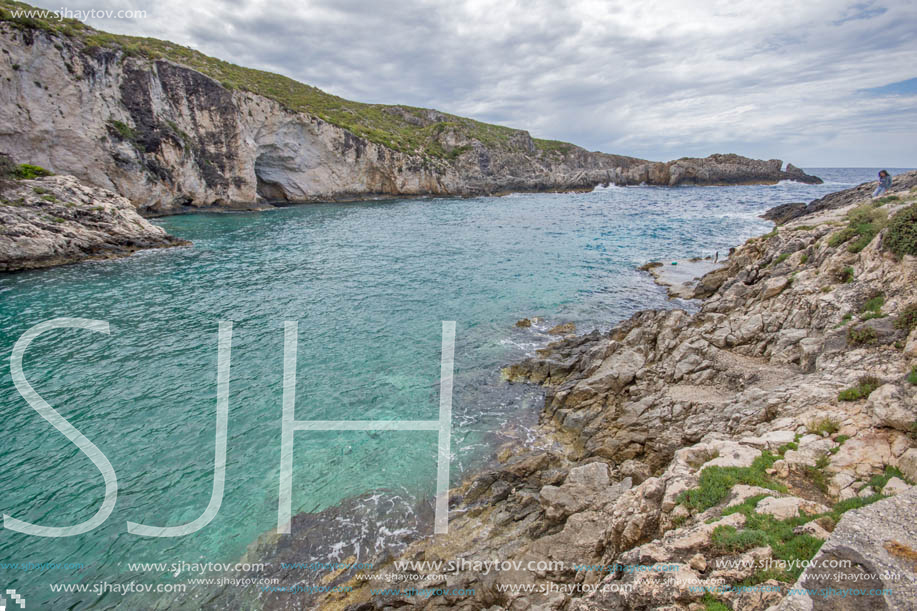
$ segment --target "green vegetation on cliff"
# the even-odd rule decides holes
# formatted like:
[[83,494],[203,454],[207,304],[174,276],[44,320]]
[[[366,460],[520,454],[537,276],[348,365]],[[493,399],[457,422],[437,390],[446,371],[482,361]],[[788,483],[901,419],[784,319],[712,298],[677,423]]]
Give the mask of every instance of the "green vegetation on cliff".
[[[74,19],[59,19],[49,12],[46,17],[14,16],[14,11],[41,11],[27,4],[10,0],[0,0],[0,20],[20,29],[41,30],[82,42],[86,52],[92,53],[99,49],[119,50],[127,57],[140,57],[152,60],[163,59],[184,65],[217,80],[226,88],[243,90],[275,100],[289,110],[311,114],[366,139],[406,153],[416,153],[452,160],[468,150],[469,146],[445,147],[439,137],[450,130],[457,135],[457,140],[475,139],[489,148],[515,148],[524,146],[525,139],[514,140],[514,136],[524,136],[524,131],[422,108],[353,102],[281,75],[235,65],[172,42],[151,38],[113,34],[97,30]],[[550,140],[533,139],[536,154],[563,155],[576,148],[573,144]]]

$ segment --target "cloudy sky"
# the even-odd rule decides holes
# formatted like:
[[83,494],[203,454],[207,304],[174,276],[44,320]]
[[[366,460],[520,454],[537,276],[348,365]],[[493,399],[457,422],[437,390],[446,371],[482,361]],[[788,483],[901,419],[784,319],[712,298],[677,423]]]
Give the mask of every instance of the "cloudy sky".
[[587,148],[660,160],[722,152],[783,159],[806,167],[830,166],[917,167],[917,0],[847,2],[842,0],[714,0],[691,2],[683,0],[270,0],[70,0],[32,0],[45,9],[146,9],[145,19],[88,19],[90,25],[113,32],[166,38],[235,63],[282,73],[340,96],[361,101],[429,107],[528,130],[535,136],[571,141]]

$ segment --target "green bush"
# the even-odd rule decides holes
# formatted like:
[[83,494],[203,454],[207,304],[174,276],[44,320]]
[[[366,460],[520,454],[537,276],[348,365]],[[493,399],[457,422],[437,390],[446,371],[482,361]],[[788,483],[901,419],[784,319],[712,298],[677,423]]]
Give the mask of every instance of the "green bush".
[[791,253],[782,253],[773,261],[772,265],[777,265],[783,262],[792,255],[789,254]]
[[908,382],[913,385],[917,385],[917,366],[915,366],[915,368],[914,366],[909,374],[908,373],[907,380]]
[[917,204],[913,204],[895,214],[889,223],[887,231],[883,241],[883,246],[900,258],[907,254],[917,256]]
[[719,600],[712,594],[709,592],[705,592],[701,602],[704,606],[704,611],[731,611],[729,607]]
[[711,541],[720,551],[729,553],[742,552],[755,547],[761,547],[767,545],[768,541],[767,535],[763,532],[759,530],[744,529],[740,531],[734,527],[729,525],[720,525],[715,528],[711,537]]
[[20,164],[15,169],[13,173],[14,177],[21,180],[49,176],[53,175],[51,172],[39,166],[30,164]]
[[882,384],[881,380],[873,376],[862,376],[857,380],[857,385],[841,391],[838,396],[838,401],[855,401],[866,398]]

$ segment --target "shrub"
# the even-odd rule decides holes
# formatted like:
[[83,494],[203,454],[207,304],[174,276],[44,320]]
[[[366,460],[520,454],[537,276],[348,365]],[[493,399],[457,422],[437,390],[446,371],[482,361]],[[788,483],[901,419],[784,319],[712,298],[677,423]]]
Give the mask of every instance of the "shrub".
[[897,328],[906,330],[908,333],[916,327],[917,327],[917,302],[908,304],[894,322],[894,326]]
[[908,373],[907,380],[908,382],[913,385],[917,385],[917,366],[915,366],[915,368],[914,366],[909,374]]
[[13,173],[14,177],[21,180],[54,175],[51,172],[39,166],[30,164],[20,164],[15,168]]
[[841,391],[838,396],[838,401],[855,401],[866,398],[882,384],[881,380],[873,376],[862,376],[857,380],[857,385]]
[[808,254],[803,254],[800,259],[800,264],[805,264],[807,263],[809,258]]
[[877,199],[872,202],[875,207],[881,207],[887,203],[899,201],[900,197],[896,195],[890,195],[892,196],[887,196]]
[[847,339],[850,344],[856,346],[875,344],[879,339],[875,330],[869,327],[863,327],[861,328],[852,328],[848,330]]
[[889,223],[888,230],[883,241],[883,246],[900,258],[906,255],[917,255],[917,204],[913,204],[894,215]]
[[712,594],[706,591],[700,603],[704,605],[704,611],[730,611],[730,607],[719,600]]

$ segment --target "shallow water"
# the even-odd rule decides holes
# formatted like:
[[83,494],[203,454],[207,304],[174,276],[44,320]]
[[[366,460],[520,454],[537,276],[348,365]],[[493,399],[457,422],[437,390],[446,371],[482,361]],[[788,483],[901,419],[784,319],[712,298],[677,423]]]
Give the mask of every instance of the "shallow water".
[[[548,340],[545,330],[556,322],[575,321],[579,330],[606,329],[641,308],[678,307],[637,266],[647,261],[714,255],[772,227],[756,215],[777,204],[812,199],[874,177],[875,169],[815,170],[828,184],[698,188],[607,188],[584,194],[542,194],[470,199],[419,199],[301,206],[262,213],[200,214],[156,220],[172,234],[194,241],[193,247],[144,252],[130,258],[0,276],[0,346],[6,356],[19,336],[34,324],[56,317],[77,317],[109,321],[111,336],[75,330],[49,332],[32,343],[23,365],[33,387],[102,450],[117,472],[120,497],[111,518],[90,534],[50,540],[0,529],[0,563],[82,563],[84,568],[0,569],[0,584],[55,608],[142,608],[141,598],[50,593],[48,583],[112,583],[176,581],[170,572],[130,569],[128,562],[234,562],[258,536],[276,526],[281,413],[283,320],[299,320],[296,414],[297,419],[433,419],[437,418],[441,320],[457,321],[452,482],[484,462],[507,437],[524,437],[539,408],[539,390],[500,383],[499,367],[523,357]],[[23,520],[59,527],[85,520],[95,512],[105,490],[99,473],[87,458],[32,410],[15,391],[7,365],[0,372],[0,511]],[[436,433],[301,432],[296,434],[293,512],[317,512],[368,492],[379,491],[419,504],[435,492]],[[233,320],[226,491],[219,515],[202,531],[178,539],[150,539],[127,534],[125,522],[175,526],[195,519],[209,503],[212,482],[218,321]],[[547,321],[528,330],[513,327],[516,319],[544,316]],[[400,527],[394,516],[386,529],[364,535],[372,541]]]

